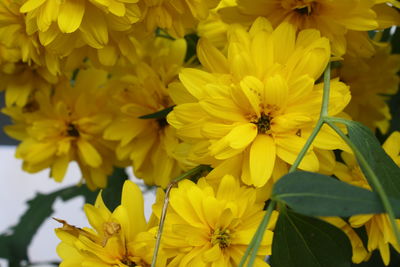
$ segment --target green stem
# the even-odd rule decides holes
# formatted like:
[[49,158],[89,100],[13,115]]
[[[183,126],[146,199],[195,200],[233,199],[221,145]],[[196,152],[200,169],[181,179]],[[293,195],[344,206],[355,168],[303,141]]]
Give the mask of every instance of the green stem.
[[252,251],[248,265],[248,267],[254,266],[253,265],[257,256],[257,253],[263,238],[269,222],[272,215],[273,210],[275,209],[276,203],[275,201],[271,201],[269,205],[265,215],[262,221],[257,230],[256,239]]
[[366,176],[368,176],[374,188],[378,194],[384,207],[388,214],[394,232],[398,243],[400,243],[400,232],[396,222],[396,220],[394,212],[388,197],[386,194],[384,189],[379,179],[374,172],[363,155],[347,136],[343,133],[339,127],[334,124],[335,121],[340,122],[335,118],[326,118],[325,121],[347,144],[351,148],[355,155]]
[[[256,245],[258,240],[259,240],[259,244],[262,240],[262,237],[264,233],[265,229],[268,224],[273,210],[274,210],[276,203],[275,201],[271,201],[265,214],[251,241],[244,254],[239,264],[239,267],[243,267],[248,257],[253,249],[255,247],[257,252],[259,245],[260,244]],[[247,266],[251,266],[253,265],[250,265],[251,258]],[[251,257],[252,257],[258,253],[256,252],[257,253],[253,253]]]
[[155,267],[156,266],[157,258],[158,253],[161,242],[161,239],[165,222],[168,207],[169,203],[169,197],[171,189],[178,183],[183,180],[187,178],[191,177],[204,171],[209,169],[210,167],[206,165],[200,165],[190,170],[173,180],[168,186],[166,190],[163,206],[162,211],[160,218],[159,229],[158,229],[156,241],[152,260],[151,267]]
[[331,70],[331,63],[328,63],[324,73],[324,83],[323,94],[322,105],[320,115],[320,119],[326,116],[328,116],[328,110],[329,104],[330,90]]
[[323,123],[323,119],[319,119],[313,130],[311,134],[307,140],[305,144],[301,150],[292,166],[290,167],[289,172],[289,173],[293,172],[297,169],[305,155],[309,149],[314,140],[322,127],[324,122]]
[[317,135],[321,129],[324,123],[324,119],[328,114],[329,99],[330,91],[330,74],[331,64],[329,63],[324,73],[324,82],[323,95],[321,109],[319,118],[311,134],[307,140],[305,144],[292,165],[289,170],[289,173],[293,172],[297,169],[310,147]]

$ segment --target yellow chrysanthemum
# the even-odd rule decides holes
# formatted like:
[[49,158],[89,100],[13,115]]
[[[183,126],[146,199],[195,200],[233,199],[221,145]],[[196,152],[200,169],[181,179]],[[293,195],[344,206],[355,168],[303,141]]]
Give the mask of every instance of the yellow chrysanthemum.
[[321,35],[329,38],[332,44],[332,51],[334,55],[341,56],[346,52],[346,34],[349,30],[360,31],[366,31],[384,28],[396,25],[400,22],[400,15],[385,3],[392,1],[374,0],[282,0],[278,1],[274,0],[237,0],[238,7],[228,8],[222,11],[228,21],[235,21],[248,22],[259,16],[265,17],[271,21],[274,27],[284,21],[288,21],[297,26],[299,30],[313,28],[321,30]]
[[0,36],[2,36],[0,43],[9,49],[13,49],[18,51],[20,59],[19,60],[30,65],[35,65],[37,67],[48,69],[52,75],[57,75],[61,72],[60,67],[60,59],[55,54],[50,51],[48,51],[40,44],[39,35],[29,28],[27,24],[28,18],[18,11],[22,4],[22,1],[5,0],[0,2],[0,21],[2,21],[0,28]]
[[[228,56],[225,56],[205,40],[200,40],[197,54],[206,70],[190,69],[183,69],[180,74],[181,83],[170,86],[171,93],[177,100],[178,104],[168,116],[168,120],[177,130],[178,135],[187,142],[193,144],[192,159],[204,164],[211,164],[218,169],[221,165],[226,172],[233,171],[225,168],[229,165],[241,169],[241,176],[244,183],[259,187],[265,185],[274,171],[280,173],[281,161],[292,164],[303,146],[319,116],[321,104],[323,83],[315,84],[321,75],[330,58],[329,40],[322,38],[317,30],[303,30],[296,37],[296,30],[290,23],[281,24],[274,32],[268,21],[259,17],[248,32],[238,25],[233,27],[229,35]],[[301,169],[315,171],[320,170],[320,163],[313,147],[319,148],[325,159],[334,163],[334,158],[329,149],[348,149],[328,127],[323,127],[317,139],[300,164]],[[335,79],[331,81],[330,114],[335,115],[342,111],[351,98],[346,85]]]
[[213,45],[221,49],[225,47],[227,42],[227,38],[226,34],[230,24],[225,23],[218,12],[222,8],[236,5],[235,0],[222,0],[216,8],[211,11],[207,19],[200,21],[197,27],[197,34],[201,37],[207,38]]
[[118,109],[116,117],[105,130],[104,137],[109,140],[119,141],[116,151],[117,157],[122,160],[130,159],[132,163],[136,177],[141,178],[149,185],[167,186],[171,179],[179,175],[182,170],[175,150],[180,142],[176,136],[175,129],[168,125],[164,115],[156,118],[139,118],[151,114],[170,108],[174,105],[168,94],[167,85],[177,79],[177,75],[184,61],[186,50],[186,43],[184,39],[172,41],[159,37],[155,42],[154,49],[149,49],[148,54],[129,74],[111,81],[108,87],[115,100],[114,106]]
[[37,64],[41,63],[40,53],[41,49],[37,35],[31,35],[26,32],[25,16],[23,14],[19,13],[20,1],[5,0],[0,2],[0,20],[3,22],[0,26],[0,36],[2,36],[0,42],[9,48],[16,48],[20,49],[21,53],[21,58],[23,62],[29,63],[34,62]]
[[168,30],[168,32],[174,36],[183,37],[187,29],[194,28],[196,25],[197,21],[206,19],[209,13],[209,10],[216,7],[221,0],[205,0],[201,1],[195,0],[146,0],[144,2],[147,12],[144,18],[144,22],[148,31],[152,31],[158,27]]
[[27,109],[30,103],[34,103],[33,102],[34,95],[36,91],[50,91],[52,85],[58,82],[58,78],[50,73],[47,68],[36,65],[37,64],[28,65],[25,63],[19,62],[13,64],[11,72],[7,73],[2,73],[2,81],[5,88],[5,94],[6,106],[16,105],[23,108]]
[[361,122],[374,131],[378,127],[382,133],[386,133],[389,127],[389,122],[391,118],[389,108],[386,102],[388,98],[387,95],[392,95],[397,92],[400,79],[397,73],[400,69],[400,55],[396,55],[390,54],[390,45],[377,48],[376,54],[372,57],[367,59],[363,58],[346,56],[339,71],[339,75],[340,79],[350,86],[352,97],[351,101],[345,110],[354,120]]
[[[95,205],[86,204],[84,209],[89,222],[93,228],[79,228],[72,226],[61,220],[57,220],[63,224],[63,227],[55,230],[57,235],[62,241],[57,248],[57,253],[63,259],[59,267],[99,266],[106,267],[125,267],[138,266],[145,267],[150,266],[155,239],[153,235],[146,231],[148,227],[144,215],[142,194],[138,186],[130,181],[126,181],[123,187],[121,203],[112,213],[105,205],[100,193],[97,198]],[[158,258],[160,267],[164,265],[161,254]]]
[[28,28],[38,29],[42,38],[53,40],[59,36],[64,34],[79,33],[76,37],[82,38],[87,44],[95,48],[103,48],[108,42],[110,32],[115,31],[125,31],[130,29],[132,24],[137,22],[140,18],[141,12],[137,4],[139,0],[129,0],[131,1],[119,0],[102,1],[100,0],[67,0],[63,1],[43,0],[24,0],[20,10],[21,13],[25,13],[28,18]]
[[[349,221],[352,226],[357,228],[365,225],[368,237],[368,244],[367,248],[371,252],[376,249],[379,249],[383,261],[385,265],[388,265],[390,261],[390,254],[389,243],[400,253],[400,244],[397,243],[396,238],[393,231],[387,214],[369,214],[367,215],[356,215],[351,217]],[[348,153],[342,153],[343,163],[338,162],[335,169],[334,173],[339,179],[354,185],[370,190],[372,190],[361,170],[354,156]],[[385,142],[382,147],[398,166],[400,166],[400,132],[394,132]],[[399,228],[400,226],[400,220],[396,220]]]
[[13,137],[23,137],[16,151],[16,157],[23,160],[23,169],[29,172],[36,172],[49,167],[51,168],[51,176],[57,181],[62,181],[70,161],[77,161],[89,188],[106,187],[107,175],[111,173],[114,164],[113,155],[113,145],[102,138],[103,130],[111,120],[111,115],[107,107],[108,103],[104,88],[100,87],[107,81],[107,72],[91,69],[87,70],[81,70],[72,87],[69,79],[62,79],[57,85],[53,93],[49,92],[38,91],[33,100],[23,107],[21,111],[14,112],[10,110],[5,110],[15,120],[15,124],[4,129]]
[[[265,214],[263,201],[256,201],[256,189],[243,186],[232,176],[226,175],[221,180],[220,185],[216,188],[208,184],[204,178],[200,179],[197,184],[187,180],[180,182],[177,188],[173,188],[170,193],[169,207],[165,222],[161,245],[168,260],[167,267],[178,266],[197,266],[201,267],[216,266],[225,266],[229,267],[238,265],[260,222]],[[264,260],[265,256],[271,254],[271,249],[273,233],[269,228],[265,232],[256,261],[255,266],[269,266]],[[274,225],[277,217],[275,213],[270,228]],[[160,209],[156,209],[161,205],[152,206],[159,215]]]

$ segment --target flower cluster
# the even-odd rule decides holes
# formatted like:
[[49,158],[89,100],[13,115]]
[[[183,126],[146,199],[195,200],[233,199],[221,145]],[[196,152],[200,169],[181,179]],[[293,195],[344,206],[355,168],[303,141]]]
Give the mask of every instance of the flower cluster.
[[[391,53],[391,45],[383,36],[390,34],[390,27],[400,25],[399,3],[394,0],[203,0],[0,0],[0,78],[7,105],[2,110],[14,123],[4,128],[7,134],[20,141],[15,156],[23,161],[22,168],[31,174],[49,168],[51,177],[58,182],[62,181],[71,162],[76,162],[82,174],[81,181],[92,190],[106,187],[114,167],[132,167],[135,175],[147,185],[160,187],[150,223],[146,223],[143,214],[143,200],[139,188],[131,182],[124,183],[121,204],[112,212],[105,206],[100,193],[94,205],[86,204],[85,211],[92,228],[79,228],[59,220],[64,225],[55,231],[62,241],[57,250],[63,261],[60,266],[151,266],[154,253],[158,253],[157,266],[238,266],[259,225],[266,213],[264,206],[270,200],[273,186],[290,168],[333,176],[347,183],[371,190],[348,144],[328,125],[319,125],[322,106],[328,107],[327,116],[357,121],[382,134],[389,133],[391,117],[387,100],[397,92],[399,83],[400,57]],[[353,216],[347,221],[340,218],[325,218],[347,235],[353,248],[353,262],[358,263],[368,259],[372,250],[379,250],[386,265],[390,261],[389,244],[400,252],[400,245],[395,239],[387,214]],[[274,211],[255,257],[255,266],[268,266],[265,257],[270,255],[278,211]],[[382,146],[399,166],[399,134],[395,132]],[[196,175],[202,179],[182,181],[173,189],[174,179],[200,165],[209,166],[210,171]],[[354,229],[366,226],[368,242],[366,249]],[[298,163],[297,158],[317,127],[319,132]],[[158,229],[164,229],[159,251],[154,252]],[[169,201],[169,209],[164,219],[162,206],[163,201]],[[332,65],[332,76],[324,80],[324,70]],[[337,125],[345,134],[347,128]]]

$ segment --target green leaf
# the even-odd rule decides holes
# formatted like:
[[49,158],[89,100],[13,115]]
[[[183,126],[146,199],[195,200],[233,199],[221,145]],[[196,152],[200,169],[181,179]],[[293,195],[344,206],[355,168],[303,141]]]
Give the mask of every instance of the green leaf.
[[[295,211],[299,213],[311,216],[336,216],[347,217],[357,214],[384,213],[385,211],[377,194],[368,190],[354,186],[325,175],[315,173],[298,171],[285,175],[275,184],[273,189],[272,198],[286,204]],[[398,212],[400,215],[400,208]]]
[[155,31],[156,38],[157,37],[165,38],[171,40],[175,40],[175,38],[174,38],[170,35],[169,34],[166,30],[161,28],[157,28]]
[[196,54],[197,48],[197,44],[200,37],[197,34],[193,33],[192,34],[188,34],[184,36],[185,39],[187,43],[187,49],[184,62],[187,62],[193,58],[195,59],[196,63],[199,63],[196,57],[197,53]]
[[[386,153],[382,148],[380,144],[370,129],[360,123],[352,121],[341,119],[340,122],[345,124],[348,129],[348,135],[351,141],[364,156],[368,164],[376,175],[379,177],[379,180],[386,194],[393,199],[400,199],[400,169],[396,164]],[[363,171],[372,188],[375,189],[374,185],[361,163],[360,165]],[[396,204],[393,202],[392,206]]]
[[151,114],[144,115],[139,117],[141,119],[160,119],[164,118],[173,110],[174,106],[172,106],[164,109]]
[[396,27],[396,30],[391,39],[392,49],[392,53],[397,54],[399,54],[400,52],[400,27]]
[[280,213],[274,232],[274,238],[272,247],[271,266],[274,267],[350,267],[352,253],[350,244],[346,235],[339,229],[325,222],[315,218],[308,217],[283,209]]
[[106,205],[111,211],[115,209],[121,202],[122,188],[124,183],[128,178],[128,176],[124,168],[115,168],[114,171],[110,177],[109,176],[108,184],[106,188],[102,190],[102,198]]

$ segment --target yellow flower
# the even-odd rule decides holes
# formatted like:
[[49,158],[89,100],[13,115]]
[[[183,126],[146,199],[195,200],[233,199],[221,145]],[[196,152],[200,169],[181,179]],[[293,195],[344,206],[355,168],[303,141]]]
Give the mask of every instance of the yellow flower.
[[[180,182],[177,188],[173,188],[170,193],[170,201],[161,243],[168,261],[168,267],[177,266],[238,266],[240,261],[258,226],[265,213],[263,201],[256,201],[256,189],[240,186],[238,180],[227,174],[221,180],[220,185],[216,188],[208,184],[204,178],[200,179],[197,184],[187,180]],[[274,212],[274,217],[262,240],[255,266],[269,266],[264,260],[266,255],[270,255],[273,233],[270,229],[275,223],[277,216]],[[160,211],[155,204],[152,209],[159,215]]]
[[160,117],[144,119],[139,117],[151,114],[170,108],[174,105],[168,94],[167,86],[171,81],[175,80],[184,60],[186,51],[186,43],[184,39],[173,41],[162,38],[156,38],[153,49],[148,48],[147,54],[142,61],[138,63],[130,74],[112,80],[107,87],[115,99],[114,106],[118,108],[116,117],[107,128],[104,133],[104,139],[119,141],[116,151],[117,157],[121,160],[131,160],[136,177],[141,178],[149,185],[157,185],[166,187],[170,181],[182,172],[182,165],[177,161],[178,157],[175,150],[180,142],[176,136],[175,129],[168,125],[164,115]]
[[197,35],[201,37],[207,38],[213,45],[220,49],[224,48],[227,42],[227,38],[226,34],[230,24],[224,22],[218,12],[222,8],[236,5],[235,0],[222,0],[216,8],[211,11],[207,19],[200,21],[197,27]]
[[29,109],[29,105],[33,103],[33,96],[37,90],[50,92],[51,86],[58,82],[58,78],[50,73],[47,68],[39,66],[35,64],[29,65],[25,63],[19,62],[13,64],[12,71],[11,73],[6,73],[2,74],[2,78],[3,86],[5,86],[5,94],[6,106],[16,105],[25,109]]
[[23,14],[19,13],[20,1],[5,0],[0,2],[0,20],[3,22],[0,26],[0,36],[2,36],[1,41],[6,47],[11,48],[18,48],[21,52],[21,58],[23,62],[40,64],[41,60],[40,56],[41,50],[39,42],[37,35],[32,35],[27,33],[26,28],[26,20]]
[[[57,235],[62,240],[57,249],[58,255],[62,258],[61,267],[92,266],[117,266],[121,267],[140,266],[144,267],[150,266],[155,238],[147,230],[147,224],[144,215],[142,194],[138,186],[130,181],[126,181],[123,187],[121,203],[112,213],[105,205],[100,193],[97,198],[95,205],[86,204],[84,208],[87,217],[90,224],[93,228],[79,228],[72,226],[61,220],[56,219],[64,226],[55,230]],[[160,252],[159,261],[161,266],[166,266],[162,264],[162,257]]]
[[373,57],[369,58],[363,58],[346,56],[339,71],[340,79],[350,86],[352,97],[351,101],[345,110],[354,120],[361,122],[374,131],[378,127],[382,133],[386,133],[389,127],[389,122],[391,118],[389,108],[386,102],[388,98],[387,95],[392,95],[397,92],[400,79],[397,73],[400,69],[400,55],[394,55],[390,54],[390,44],[383,47],[378,47]]
[[[200,40],[197,54],[205,70],[193,69],[183,69],[180,74],[181,83],[170,86],[171,94],[179,96],[182,100],[168,116],[168,122],[177,129],[177,134],[193,146],[192,159],[204,164],[212,164],[217,169],[221,166],[226,172],[231,171],[227,166],[242,169],[241,176],[244,183],[260,187],[265,185],[274,172],[282,173],[281,167],[286,168],[281,162],[292,164],[303,146],[319,116],[321,105],[323,83],[316,84],[330,58],[329,41],[325,38],[321,38],[317,30],[302,30],[297,37],[295,28],[287,23],[282,23],[274,32],[268,21],[260,17],[247,33],[241,26],[234,26],[229,34],[228,57],[225,56],[205,40]],[[315,171],[320,170],[320,163],[313,147],[319,148],[328,161],[334,162],[334,157],[330,150],[339,148],[348,150],[341,140],[327,127],[323,127],[315,142],[300,164],[301,169]],[[334,78],[331,82],[330,115],[339,114],[351,99],[347,86]]]
[[96,48],[102,48],[108,43],[109,33],[113,31],[125,31],[130,29],[132,24],[137,22],[140,19],[141,13],[137,3],[140,0],[129,0],[131,1],[117,0],[104,1],[98,0],[82,0],[78,1],[74,0],[57,1],[49,0],[25,0],[20,9],[20,13],[25,13],[29,18],[28,27],[37,28],[41,33],[43,38],[54,40],[59,35],[79,32],[79,36],[89,45]]
[[113,144],[102,139],[103,130],[111,120],[111,115],[107,107],[107,99],[103,86],[107,79],[107,72],[90,69],[80,71],[72,87],[69,79],[61,79],[53,92],[38,91],[34,99],[22,108],[22,115],[18,116],[21,112],[13,113],[17,116],[12,116],[16,123],[15,127],[5,128],[6,132],[11,131],[13,136],[23,136],[21,142],[16,151],[16,157],[23,160],[23,170],[30,172],[37,172],[50,166],[51,170],[50,175],[57,181],[62,181],[70,161],[77,161],[80,168],[89,188],[106,187],[107,175],[112,172],[114,161],[113,150]]
[[[369,214],[367,215],[356,215],[351,217],[349,221],[352,226],[357,228],[365,225],[368,237],[368,249],[371,253],[374,249],[379,249],[383,261],[387,266],[390,261],[390,254],[389,243],[400,253],[400,246],[397,242],[387,214]],[[356,186],[371,190],[371,188],[361,170],[354,156],[344,152],[341,156],[345,163],[337,163],[334,173],[339,179]],[[400,167],[400,132],[393,132],[382,146],[385,151],[394,161]],[[396,220],[398,227],[400,227],[400,220]]]
[[0,43],[9,49],[17,50],[19,54],[19,60],[29,65],[33,65],[33,68],[47,68],[51,75],[57,75],[61,72],[60,63],[60,58],[58,57],[51,51],[46,50],[40,43],[40,36],[32,29],[27,26],[29,19],[18,11],[22,4],[21,0],[14,1],[12,0],[5,0],[0,2],[0,19],[2,22],[0,26],[0,36],[2,36]]
[[206,19],[209,13],[209,10],[217,6],[220,0],[204,0],[200,1],[196,0],[148,0],[144,1],[147,13],[145,15],[144,22],[148,31],[154,31],[157,27],[166,29],[172,36],[183,37],[186,32],[186,29],[195,27],[198,20],[202,20]]
[[274,0],[238,0],[238,7],[228,8],[222,11],[229,21],[238,21],[247,22],[259,16],[267,17],[275,27],[283,21],[288,21],[297,26],[299,30],[313,28],[321,30],[321,35],[329,38],[332,44],[332,54],[340,56],[346,52],[346,34],[348,30],[361,31],[366,31],[384,28],[396,25],[400,22],[400,17],[395,10],[389,7],[386,3],[392,1],[372,0],[282,0],[278,1]]

